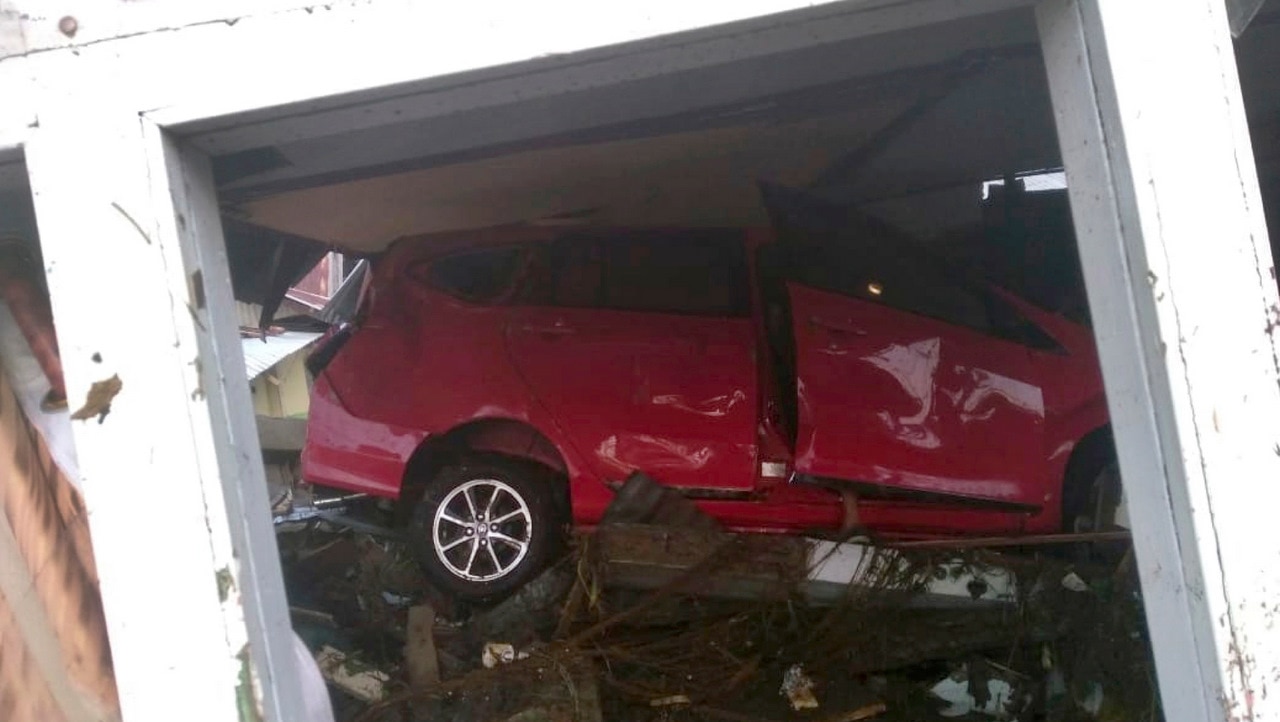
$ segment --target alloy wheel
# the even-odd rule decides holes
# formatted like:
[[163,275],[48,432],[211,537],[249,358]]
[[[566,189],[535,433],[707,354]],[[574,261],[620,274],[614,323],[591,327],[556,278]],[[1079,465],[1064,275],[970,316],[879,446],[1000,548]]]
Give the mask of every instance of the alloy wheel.
[[503,578],[518,568],[528,553],[533,536],[533,520],[528,503],[512,486],[495,479],[475,479],[457,486],[441,501],[434,513],[432,529],[433,547],[441,563],[454,575],[467,581],[488,582]]

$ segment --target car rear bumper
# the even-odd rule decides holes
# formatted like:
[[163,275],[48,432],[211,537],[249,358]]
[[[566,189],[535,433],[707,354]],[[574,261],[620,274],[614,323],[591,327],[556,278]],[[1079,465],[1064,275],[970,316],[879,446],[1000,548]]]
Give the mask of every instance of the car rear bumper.
[[311,398],[306,441],[302,456],[302,477],[308,483],[396,499],[400,494],[405,468],[411,456],[427,436],[424,432],[357,417],[347,410],[323,373],[316,379]]

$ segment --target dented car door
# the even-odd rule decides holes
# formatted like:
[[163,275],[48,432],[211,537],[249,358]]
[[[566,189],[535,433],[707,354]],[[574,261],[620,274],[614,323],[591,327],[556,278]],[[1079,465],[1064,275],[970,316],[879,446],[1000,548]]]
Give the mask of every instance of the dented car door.
[[603,480],[620,481],[637,469],[665,484],[713,494],[750,491],[755,481],[758,390],[754,337],[741,232],[733,231],[678,231],[560,239],[542,248],[509,324],[508,343],[513,362],[540,403],[549,410],[578,450]]
[[1031,512],[1043,503],[1045,485],[1045,399],[1027,348],[1004,337],[991,316],[987,291],[951,276],[938,265],[912,251],[889,230],[854,215],[794,206],[775,215],[788,260],[787,281],[795,346],[797,409],[796,470],[813,478],[850,482],[865,491],[887,490],[930,501]]

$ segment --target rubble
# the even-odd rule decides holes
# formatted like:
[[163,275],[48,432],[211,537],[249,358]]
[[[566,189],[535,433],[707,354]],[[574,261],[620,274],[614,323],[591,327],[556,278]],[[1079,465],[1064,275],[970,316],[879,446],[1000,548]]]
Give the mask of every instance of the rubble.
[[508,664],[520,660],[529,659],[529,653],[522,651],[518,652],[510,643],[489,642],[484,645],[481,661],[484,668],[491,669],[501,664]]
[[381,701],[385,695],[385,686],[391,679],[385,672],[362,664],[341,651],[325,645],[315,657],[324,679],[362,701],[371,703]]
[[871,719],[879,716],[887,711],[887,705],[882,702],[875,702],[825,720],[823,722],[859,722],[863,720]]
[[788,668],[784,675],[780,691],[788,700],[793,710],[797,711],[815,709],[819,708],[819,702],[814,693],[815,682],[804,672],[803,665],[797,664]]
[[405,661],[406,673],[410,686],[416,688],[426,687],[440,682],[439,661],[435,644],[434,633],[436,618],[434,609],[429,605],[420,605],[409,608],[406,626]]
[[1022,705],[1015,695],[1014,686],[1008,681],[996,676],[973,674],[967,664],[930,687],[931,694],[948,704],[938,713],[945,718],[961,717],[976,712],[1001,719],[1008,719],[1014,716]]
[[720,720],[757,722],[945,719],[947,713],[1009,718],[1089,719],[1123,709],[1130,720],[1158,719],[1133,571],[1089,567],[1050,555],[1016,556],[962,548],[891,549],[826,541],[730,534],[653,494],[636,494],[642,508],[676,510],[682,526],[663,526],[661,514],[613,514],[617,520],[576,538],[571,554],[502,603],[486,608],[458,606],[428,587],[399,540],[349,531],[319,519],[280,535],[295,623],[312,648],[357,651],[362,664],[383,673],[381,698],[352,691],[336,681],[339,720],[369,722],[448,719],[466,722],[609,720],[615,722]]
[[651,707],[685,706],[693,703],[687,695],[681,694],[671,695],[650,700],[649,705]]
[[1071,572],[1063,577],[1061,583],[1064,588],[1074,592],[1087,592],[1089,588],[1087,584],[1075,572]]

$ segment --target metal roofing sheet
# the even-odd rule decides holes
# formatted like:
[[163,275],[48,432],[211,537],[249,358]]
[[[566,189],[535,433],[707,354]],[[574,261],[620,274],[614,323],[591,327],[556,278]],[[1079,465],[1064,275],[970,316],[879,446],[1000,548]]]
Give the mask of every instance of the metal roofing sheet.
[[242,339],[247,378],[252,381],[283,360],[305,348],[320,338],[322,334],[316,332],[286,331],[277,335],[269,335],[265,337],[250,337]]

